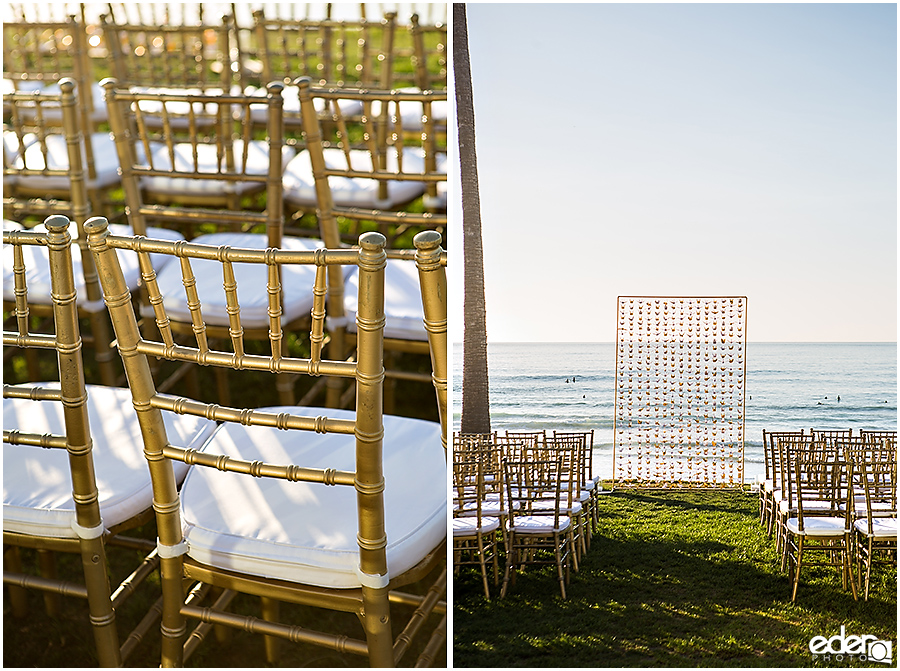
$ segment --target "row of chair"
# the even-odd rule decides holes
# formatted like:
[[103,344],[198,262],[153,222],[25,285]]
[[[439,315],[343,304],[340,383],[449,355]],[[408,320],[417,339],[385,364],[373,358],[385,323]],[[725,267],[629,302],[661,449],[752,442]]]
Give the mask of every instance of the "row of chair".
[[[859,589],[868,598],[872,566],[885,561],[896,564],[897,539],[896,464],[896,431],[862,430],[855,436],[851,430],[814,430],[763,431],[766,476],[759,484],[759,515],[769,537],[773,537],[783,570],[787,570],[791,581],[792,600],[796,599],[801,566],[816,564],[804,556],[821,555],[821,564],[840,567],[844,589],[849,583],[855,599]],[[854,561],[858,570],[854,580],[852,568]]]
[[453,453],[453,547],[455,566],[475,565],[479,567],[486,598],[490,598],[489,566],[492,570],[494,587],[499,585],[499,560],[502,555],[505,566],[500,596],[505,595],[520,569],[529,564],[550,564],[555,566],[561,594],[565,598],[571,570],[577,571],[582,557],[588,551],[597,521],[598,478],[592,474],[593,432],[507,432],[503,434],[454,434]]
[[[122,178],[129,231],[157,239],[192,239],[204,244],[305,249],[343,244],[339,221],[367,221],[393,239],[431,226],[442,231],[446,222],[446,157],[433,149],[429,112],[434,100],[446,95],[316,89],[306,79],[298,82],[299,103],[306,107],[304,150],[283,143],[283,86],[273,83],[265,96],[208,96],[200,94],[135,93],[108,79],[105,84],[113,136],[94,136],[96,155],[105,138],[106,173]],[[4,216],[14,221],[28,215],[62,212],[80,223],[101,183],[85,175],[86,152],[74,118],[76,87],[72,80],[62,80],[59,94],[17,93],[4,98],[9,121],[4,130]],[[392,252],[388,264],[386,346],[392,350],[428,354],[414,267],[402,252]],[[340,357],[347,339],[352,340],[358,288],[355,273],[331,270],[328,291],[330,338]],[[284,197],[317,212],[317,230],[285,236]],[[83,271],[85,309],[95,315],[98,292],[82,232],[77,233],[80,247],[75,256]],[[215,337],[227,337],[228,309],[225,293],[207,295],[206,316]],[[408,103],[420,107],[425,125],[419,147],[402,140],[402,110]],[[164,295],[175,301],[184,293],[180,271],[174,266],[153,266]],[[266,328],[266,296],[246,294],[240,296],[251,329]],[[292,322],[309,314],[313,295],[292,291],[287,318]],[[416,215],[400,208],[423,194],[437,210]],[[192,321],[189,311],[172,309],[175,330],[190,334]],[[267,121],[265,139],[254,139],[249,119],[259,110]],[[111,365],[102,334],[94,340],[100,365]],[[125,276],[131,291],[138,290],[139,271],[132,259]],[[283,402],[293,403],[293,390],[290,380],[281,383]],[[61,108],[66,123],[57,127],[44,122]],[[262,209],[249,210],[248,198],[261,194]],[[336,403],[341,389],[332,385],[328,403]],[[346,105],[354,105],[362,115],[343,114]],[[145,300],[141,316],[152,317],[152,308]],[[5,282],[4,300],[11,301],[11,283]],[[4,275],[9,280],[13,268],[4,261]],[[332,136],[325,127],[326,120],[338,129]],[[358,137],[366,138],[363,147],[354,143]],[[356,236],[366,227],[354,226]],[[114,149],[119,160],[108,159]]]
[[[439,622],[423,652],[424,663],[432,661],[446,634],[444,551],[446,519],[445,472],[444,424],[381,414],[386,242],[377,231],[361,235],[358,247],[305,250],[245,248],[114,235],[104,217],[90,218],[83,227],[90,256],[95,262],[129,387],[85,385],[69,219],[53,214],[41,231],[3,231],[4,246],[15,257],[13,330],[4,330],[4,347],[49,349],[58,352],[57,383],[4,386],[4,442],[22,447],[4,449],[4,541],[6,545],[81,553],[85,570],[84,587],[18,573],[16,551],[8,553],[4,578],[15,610],[22,607],[22,589],[32,588],[87,598],[100,664],[120,665],[160,617],[163,666],[181,665],[212,625],[240,627],[266,635],[268,662],[276,660],[276,639],[290,639],[368,657],[372,665],[391,666],[401,661],[413,636],[430,616]],[[237,265],[259,267],[270,302],[269,353],[245,354],[241,343],[242,305],[229,312],[233,348],[216,351],[199,336],[196,348],[175,344],[151,268],[150,255],[167,256],[188,275],[192,263],[210,262],[219,266],[218,276],[233,279]],[[290,406],[257,408],[248,400],[234,408],[158,393],[151,362],[156,359],[196,362],[206,366],[345,377],[356,382],[357,412]],[[327,269],[350,266],[358,273],[360,288],[356,361],[324,358],[321,347]],[[436,372],[446,364],[446,261],[437,232],[419,233],[416,258]],[[294,267],[311,268],[315,297],[309,339],[318,344],[306,360],[281,355],[282,315],[290,294],[284,281]],[[276,622],[279,600],[358,614],[362,625],[362,638]],[[28,271],[24,249],[45,248],[49,259],[52,330],[36,333],[29,311]],[[124,599],[158,567],[161,579],[160,599],[133,636],[121,638],[114,614]],[[140,328],[119,252],[128,250],[143,268],[159,331],[157,338]],[[115,590],[109,589],[106,555],[116,544],[146,550],[146,560]],[[263,619],[239,616],[225,609],[237,591],[262,597]],[[121,535],[155,513],[158,541],[152,544]],[[430,573],[436,578],[424,593],[407,593],[400,588]],[[446,417],[446,396],[435,373],[440,417]],[[410,617],[399,634],[390,621],[399,614]],[[200,305],[203,298],[196,287],[187,291]],[[186,619],[200,622],[188,638]],[[202,602],[212,586],[217,601]],[[232,298],[241,291],[233,283],[227,291]],[[197,583],[185,593],[183,580]]]

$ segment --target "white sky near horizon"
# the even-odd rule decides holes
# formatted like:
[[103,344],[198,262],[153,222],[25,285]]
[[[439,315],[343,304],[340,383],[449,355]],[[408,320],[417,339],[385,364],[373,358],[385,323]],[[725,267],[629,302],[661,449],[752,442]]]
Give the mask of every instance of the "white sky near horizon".
[[[617,295],[747,295],[749,341],[896,341],[897,311],[897,17],[895,4],[467,4],[474,94],[489,342],[614,342]],[[462,216],[458,195],[450,200],[450,340],[462,341]],[[459,184],[457,167],[450,188]]]

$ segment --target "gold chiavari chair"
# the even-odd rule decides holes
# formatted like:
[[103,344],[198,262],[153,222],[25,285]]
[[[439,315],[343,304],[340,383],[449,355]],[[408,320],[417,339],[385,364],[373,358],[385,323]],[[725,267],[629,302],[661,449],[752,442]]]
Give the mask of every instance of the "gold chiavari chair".
[[856,501],[857,519],[853,522],[854,552],[858,569],[859,590],[864,592],[864,599],[868,600],[871,572],[874,564],[896,565],[897,551],[897,510],[896,477],[897,473],[896,450],[891,454],[870,455],[866,458],[860,459],[858,454],[847,459],[854,464],[858,484],[862,486],[864,497],[863,502]]
[[765,470],[764,478],[760,484],[759,493],[760,521],[766,527],[768,535],[771,539],[775,529],[774,523],[777,516],[777,502],[781,497],[781,469],[780,454],[777,441],[780,437],[802,436],[805,431],[769,431],[763,428],[763,446]]
[[[29,217],[62,214],[71,217],[71,234],[78,244],[73,249],[79,314],[90,321],[90,332],[83,335],[85,342],[92,347],[102,383],[114,386],[117,378],[115,356],[110,347],[110,330],[94,266],[80,227],[86,218],[90,207],[84,168],[87,156],[76,113],[77,98],[75,81],[67,78],[59,82],[58,92],[11,93],[3,98],[9,112],[4,124],[4,217],[9,220],[25,221]],[[29,246],[22,251],[30,287],[30,307],[33,316],[46,316],[52,312],[50,267],[46,247]],[[3,250],[4,304],[9,306],[14,300],[14,260],[11,250]],[[133,290],[137,289],[140,278],[135,257],[123,258],[128,286]],[[59,125],[47,122],[54,111],[63,113],[63,123]],[[155,230],[153,234],[178,239],[178,234]],[[117,233],[128,234],[131,229],[117,224]]]
[[[442,230],[446,225],[446,212],[440,208],[440,184],[446,184],[446,148],[433,131],[433,107],[446,99],[446,91],[417,92],[334,89],[313,87],[309,77],[297,80],[308,150],[300,153],[286,166],[284,184],[286,202],[301,209],[316,208],[320,227],[332,226],[332,218],[339,218],[355,223],[351,233],[358,234],[360,222],[372,222],[394,244],[405,232],[424,228]],[[404,109],[408,103],[417,107],[416,117],[424,124],[414,143],[408,140],[403,142]],[[344,112],[349,100],[362,107],[362,117]],[[422,210],[432,210],[417,214],[406,206],[422,197]],[[316,113],[317,106],[325,109]]]
[[[264,250],[107,236],[105,219],[95,218],[85,223],[144,437],[144,447],[153,480],[163,592],[162,666],[179,665],[185,660],[186,617],[264,634],[269,642],[280,637],[368,657],[373,666],[392,666],[402,659],[414,634],[431,614],[445,613],[446,549],[446,486],[446,460],[441,452],[442,428],[438,423],[381,415],[384,278],[384,237],[374,232],[360,237],[359,248],[299,251],[271,248]],[[157,394],[147,357],[160,357],[246,370],[284,371],[297,374],[345,376],[356,380],[356,412],[294,406],[232,408],[204,404],[186,398],[168,399]],[[161,342],[142,338],[112,250],[131,248],[143,259],[150,252],[179,255],[187,286],[193,287],[191,266],[197,260],[215,260],[227,285],[232,351],[212,350],[204,334],[202,297],[191,288],[196,345],[176,345],[153,275],[145,278],[160,328]],[[322,358],[326,269],[332,265],[355,265],[361,276],[358,351],[355,362]],[[281,281],[295,264],[312,267],[315,301],[310,337],[313,347],[309,359],[282,356],[284,286]],[[262,266],[270,305],[270,354],[245,354],[233,267],[239,263]],[[359,615],[364,639],[274,622],[281,600]],[[235,591],[263,597],[263,621],[185,602],[184,578],[226,589],[223,600]],[[200,451],[170,448],[158,414],[167,408],[184,414],[211,418],[224,423]],[[179,461],[194,466],[179,493],[174,484],[171,468]],[[396,588],[438,574],[425,595],[401,592]],[[406,627],[397,636],[390,621],[403,610],[414,610]],[[433,250],[423,250],[422,266],[435,265]],[[446,615],[431,639],[440,642],[446,631]],[[277,646],[267,644],[267,657],[273,662]],[[434,271],[423,271],[424,281],[432,284]],[[441,322],[440,315],[429,314],[431,323]]]
[[860,435],[867,440],[881,440],[886,439],[896,442],[897,434],[897,430],[872,430],[860,429]]
[[416,85],[421,91],[447,89],[448,65],[447,34],[447,26],[445,21],[421,22],[419,14],[413,14],[410,21],[409,30],[412,36],[414,50],[413,55]]
[[563,478],[561,459],[552,460],[504,461],[504,476],[510,508],[510,514],[507,522],[506,565],[501,590],[501,599],[505,596],[510,585],[515,585],[517,572],[527,564],[552,564],[556,566],[561,595],[565,599],[570,570],[570,559],[574,550],[573,524],[572,519],[560,511],[561,493],[560,485]]
[[[287,202],[301,201],[315,206],[322,238],[330,245],[340,241],[338,218],[360,222],[371,219],[386,234],[396,236],[425,225],[434,225],[440,230],[446,223],[446,216],[418,215],[398,209],[401,204],[423,194],[428,180],[446,180],[446,174],[437,170],[433,144],[424,133],[418,147],[391,144],[387,114],[374,114],[373,109],[379,103],[386,113],[390,106],[417,94],[321,89],[312,89],[308,77],[298,82],[307,146],[285,168],[284,191]],[[391,352],[424,354],[426,349],[417,278],[413,264],[399,251],[391,251],[386,270],[386,283],[389,288],[386,298],[385,349]],[[356,277],[351,275],[345,281],[335,276],[329,284],[329,317],[334,327],[331,331],[332,346],[340,357],[346,339],[354,338],[353,316],[356,310],[358,290]],[[329,117],[338,129],[336,145],[325,141],[326,129],[317,117],[315,99],[331,110]],[[365,108],[361,123],[342,115],[344,99],[357,100]],[[399,372],[389,368],[388,376],[427,381],[427,376]],[[367,139],[364,148],[356,148],[351,130],[355,126]],[[329,383],[329,406],[338,403],[340,392],[333,380]],[[380,201],[382,191],[387,200]]]
[[574,544],[572,558],[573,568],[577,573],[582,556],[587,550],[587,540],[590,524],[590,494],[580,486],[581,481],[584,444],[584,436],[566,436],[552,437],[548,436],[542,448],[538,448],[537,458],[552,459],[559,459],[561,464],[560,501],[554,504],[547,500],[534,502],[533,507],[537,508],[545,506],[558,505],[561,513],[571,518]]
[[117,23],[113,15],[101,15],[101,24],[108,53],[108,69],[122,87],[163,93],[169,91],[187,91],[212,95],[233,93],[234,74],[231,64],[231,16],[224,16],[218,23]]
[[579,499],[586,507],[590,524],[587,529],[587,545],[589,549],[594,529],[599,522],[598,516],[599,486],[600,477],[593,474],[593,446],[594,430],[579,432],[566,432],[554,430],[553,437],[567,438],[572,437],[579,438],[583,443],[581,450],[581,465],[580,482],[581,494]]
[[[102,129],[108,118],[102,90],[94,76],[92,61],[88,54],[86,27],[75,15],[64,20],[52,21],[5,21],[3,29],[4,59],[4,117],[9,113],[6,96],[15,91],[40,91],[53,95],[60,95],[59,81],[68,78],[76,83],[76,115],[77,125],[84,138],[82,150],[84,155],[85,183],[92,209],[96,212],[107,212],[111,207],[112,192],[119,187],[118,164],[109,134]],[[63,113],[58,103],[49,102],[41,108],[43,125],[64,125]],[[31,183],[40,180],[28,179],[18,185],[23,194],[29,191],[33,196],[44,197],[48,192]],[[64,161],[66,156],[65,146],[54,151],[57,160]],[[21,109],[19,113],[28,116],[38,110]]]
[[[3,242],[16,259],[15,288],[15,331],[4,330],[4,346],[37,348],[56,351],[58,379],[36,384],[4,384],[3,405],[4,442],[3,461],[3,524],[6,566],[4,572],[14,616],[25,617],[27,609],[27,589],[43,590],[48,614],[59,618],[61,594],[87,600],[99,663],[105,666],[121,665],[154,622],[151,615],[120,645],[114,612],[159,565],[153,543],[123,538],[120,534],[152,518],[150,479],[142,456],[140,430],[127,388],[85,385],[78,320],[69,219],[53,214],[42,231],[3,231]],[[29,325],[28,285],[23,249],[36,245],[47,251],[52,284],[50,294],[53,304],[53,333],[33,332]],[[214,423],[201,417],[179,417],[166,412],[164,420],[171,445],[196,448],[212,433]],[[150,553],[113,591],[107,573],[107,547],[119,544]],[[82,555],[84,585],[56,579],[55,554],[60,551]],[[23,573],[19,547],[38,551],[43,577]],[[172,476],[180,484],[188,470],[184,465]]]
[[787,558],[785,551],[785,525],[788,518],[796,514],[797,509],[793,496],[791,473],[791,455],[797,451],[812,450],[814,442],[811,435],[784,435],[774,436],[777,464],[778,481],[774,493],[771,517],[776,549],[782,558],[782,570],[786,567]]
[[[104,80],[110,119],[120,158],[129,221],[138,234],[151,222],[159,226],[186,227],[187,235],[200,244],[297,250],[312,250],[322,247],[322,240],[283,236],[282,167],[295,151],[284,145],[280,118],[283,85],[273,82],[266,96],[136,92],[121,88],[116,80]],[[261,266],[238,264],[234,267],[240,291],[239,299],[244,318],[245,338],[264,341],[268,339],[269,307]],[[209,337],[230,339],[227,292],[216,275],[206,271],[215,263],[200,261],[195,279],[206,298],[206,316]],[[178,263],[161,270],[157,278],[173,329],[190,337],[195,327]],[[314,298],[311,293],[295,289],[286,294],[284,321],[301,326],[308,321]],[[264,140],[251,135],[248,120],[253,108],[265,108],[269,122]],[[283,281],[289,286],[308,286],[309,266],[288,266]],[[278,375],[276,381],[282,403],[294,404],[294,375]],[[158,131],[148,123],[142,110],[147,101],[163,121]],[[229,384],[221,370],[217,388],[222,403],[229,403]],[[152,320],[154,310],[145,299],[141,316]],[[250,209],[254,198],[265,198],[262,208]],[[241,279],[247,273],[256,279]],[[183,122],[172,125],[177,117]]]
[[[857,596],[856,583],[853,577],[851,556],[852,502],[852,490],[853,464],[845,459],[837,450],[829,449],[787,450],[786,456],[790,464],[790,492],[795,498],[798,513],[785,521],[785,552],[791,584],[791,600],[795,602],[802,566],[840,566],[843,588],[847,589],[848,580],[855,600]],[[805,555],[821,555],[821,561],[810,561]]]
[[454,567],[457,571],[461,566],[472,565],[478,566],[480,570],[486,599],[490,599],[490,591],[488,575],[488,565],[492,565],[494,586],[499,585],[498,546],[498,534],[501,524],[500,518],[485,513],[483,507],[486,502],[486,496],[484,474],[485,459],[483,453],[476,453],[476,458],[468,460],[461,457],[469,455],[464,452],[454,453],[453,472],[454,503],[452,524]]

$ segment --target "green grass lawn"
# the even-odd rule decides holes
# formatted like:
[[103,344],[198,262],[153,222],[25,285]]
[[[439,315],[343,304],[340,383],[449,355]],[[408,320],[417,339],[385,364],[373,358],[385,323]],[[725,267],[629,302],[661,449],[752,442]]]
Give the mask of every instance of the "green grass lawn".
[[689,666],[724,667],[885,666],[874,662],[814,660],[808,646],[813,636],[837,636],[843,624],[847,635],[871,634],[897,645],[896,568],[878,567],[868,601],[854,601],[850,591],[843,591],[836,568],[803,568],[796,603],[791,603],[788,577],[781,572],[774,545],[758,522],[756,496],[745,492],[617,490],[601,498],[600,528],[577,574],[573,574],[566,601],[560,598],[554,567],[533,569],[520,575],[504,599],[484,600],[479,573],[466,567],[454,580],[453,659],[454,667],[625,667]]

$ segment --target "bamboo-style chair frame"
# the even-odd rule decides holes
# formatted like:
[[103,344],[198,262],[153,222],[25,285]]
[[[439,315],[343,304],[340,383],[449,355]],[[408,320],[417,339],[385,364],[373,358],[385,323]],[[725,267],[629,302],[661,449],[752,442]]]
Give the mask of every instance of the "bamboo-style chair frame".
[[[129,220],[137,234],[142,234],[151,221],[171,226],[213,224],[233,230],[244,230],[256,226],[264,226],[272,247],[280,246],[283,227],[282,178],[283,166],[282,84],[270,83],[266,96],[134,91],[124,87],[121,81],[109,78],[103,81],[112,129],[122,170],[122,178]],[[248,169],[251,144],[255,140],[248,121],[253,108],[265,108],[267,118],[266,137],[269,165],[265,175]],[[200,192],[169,194],[142,186],[142,180],[150,178],[189,180],[195,184],[229,185]],[[265,191],[266,202],[264,211],[253,211],[241,206],[243,198]],[[217,163],[215,171],[202,170],[200,152],[216,150]],[[153,103],[161,108],[150,113],[142,111],[143,103]],[[176,164],[176,155],[191,159],[188,165]],[[159,128],[149,121],[152,117],[159,120]],[[163,159],[154,160],[154,148]]]
[[[855,465],[845,459],[839,451],[814,443],[810,449],[787,449],[785,456],[788,462],[789,496],[796,499],[798,513],[785,522],[785,553],[791,585],[791,601],[796,600],[802,566],[835,566],[840,568],[843,587],[846,591],[849,582],[854,599],[857,600],[857,590],[852,568],[853,497],[851,484]],[[820,561],[810,561],[804,557],[812,552],[823,557]]]
[[764,463],[765,470],[764,479],[759,485],[759,495],[760,521],[766,528],[768,535],[771,539],[775,529],[774,522],[777,517],[777,504],[783,487],[782,480],[780,453],[777,441],[782,436],[787,438],[804,435],[804,430],[790,431],[770,431],[763,428],[763,441]]
[[[431,612],[446,613],[446,605],[440,596],[445,587],[446,567],[424,597],[392,592],[393,588],[420,578],[445,559],[443,546],[435,549],[419,565],[401,576],[387,576],[381,452],[383,433],[381,397],[383,380],[382,347],[385,254],[383,236],[374,232],[362,235],[358,249],[335,249],[301,252],[276,249],[252,250],[109,236],[104,218],[87,221],[88,240],[97,262],[107,302],[145,438],[145,450],[153,480],[163,592],[162,666],[182,665],[186,617],[243,628],[253,632],[329,647],[339,651],[368,655],[372,666],[393,666],[406,653],[410,640]],[[172,460],[255,476],[356,487],[358,508],[359,588],[333,590],[238,574],[202,564],[185,554],[179,511],[179,495],[172,476]],[[186,399],[167,399],[156,394],[147,358],[152,356],[217,366],[352,378],[356,383],[357,411],[355,420],[312,418],[209,405]],[[123,247],[139,253],[143,267],[148,266],[147,252],[179,255],[190,287],[190,259],[206,258],[220,261],[232,304],[232,352],[210,350],[205,337],[199,297],[193,295],[197,347],[176,346],[151,272],[145,276],[163,342],[142,339],[113,250]],[[276,426],[283,429],[356,435],[355,472],[247,462],[171,447],[166,441],[159,410],[164,409],[247,425]],[[365,631],[366,641],[247,618],[184,604],[182,580],[186,578],[260,596],[358,614]],[[327,267],[356,264],[363,298],[357,318],[360,332],[356,362],[322,358]],[[316,266],[315,297],[310,334],[312,350],[308,360],[282,356],[281,289],[279,267],[287,264],[310,264]],[[232,267],[234,263],[264,263],[268,269],[271,353],[267,356],[244,354]],[[409,623],[395,641],[391,636],[390,603],[395,601],[418,606]],[[440,267],[440,250],[433,234],[420,244],[424,266]],[[426,659],[446,636],[446,614],[425,650]],[[423,271],[423,286],[436,295],[437,273]],[[429,309],[427,316],[434,324],[443,321]]]
[[231,16],[225,15],[219,23],[206,23],[195,25],[160,25],[116,23],[112,16],[104,14],[100,19],[108,54],[109,70],[122,87],[173,88],[191,89],[204,93],[231,94],[234,75],[231,65]]
[[[4,570],[4,582],[9,584],[13,612],[22,615],[25,609],[23,588],[39,589],[52,596],[45,597],[49,612],[58,614],[58,594],[87,599],[98,660],[102,666],[120,666],[153,625],[159,613],[152,609],[120,647],[115,611],[159,564],[155,549],[144,547],[139,539],[129,539],[133,547],[151,551],[139,567],[111,592],[107,571],[106,545],[116,542],[112,535],[143,522],[147,518],[141,515],[112,529],[106,529],[100,511],[92,448],[77,311],[68,217],[53,214],[45,222],[46,232],[3,231],[3,244],[12,246],[18,260],[15,281],[17,298],[14,312],[17,324],[17,331],[3,331],[3,345],[56,350],[58,359],[59,389],[4,384],[4,397],[63,403],[65,435],[30,434],[27,427],[4,427],[3,443],[67,450],[69,456],[75,512],[74,528],[78,537],[73,539],[43,537],[4,530],[4,545],[12,547],[6,555],[11,571]],[[51,266],[54,332],[50,334],[30,332],[26,282],[21,250],[23,245],[39,245],[47,248]],[[38,578],[20,572],[17,547],[33,548],[48,553],[46,566],[54,573],[51,553],[66,552],[81,554],[85,581],[82,585],[47,577]]]
[[897,497],[896,488],[897,464],[896,443],[890,438],[890,432],[881,432],[885,437],[874,438],[864,435],[864,440],[870,441],[861,446],[855,445],[843,448],[846,461],[853,464],[854,476],[851,486],[854,502],[853,553],[857,567],[858,589],[868,599],[872,568],[876,564],[896,565],[897,551]]
[[[447,181],[447,172],[440,169],[439,153],[444,152],[435,133],[432,105],[447,98],[446,90],[421,92],[332,89],[312,86],[310,78],[301,78],[297,80],[303,126],[314,175],[319,225],[321,229],[337,228],[337,217],[357,222],[353,235],[358,235],[360,222],[375,222],[390,244],[406,231],[420,229],[443,230],[446,226],[446,211],[439,208],[438,186]],[[418,214],[401,209],[403,203],[390,204],[386,207],[364,208],[336,205],[327,180],[331,176],[352,179],[371,179],[377,182],[379,200],[389,203],[388,182],[425,183],[425,193],[423,199],[426,211]],[[413,172],[404,170],[403,149],[411,149],[410,144],[402,141],[404,134],[402,117],[397,111],[404,102],[422,105],[422,127],[413,148],[421,151],[424,159],[423,172]],[[347,158],[345,166],[326,167],[324,150],[330,147],[339,147]],[[350,151],[362,148],[367,154],[372,168],[363,170],[354,167],[350,158]],[[363,111],[361,116],[343,114],[342,107],[354,102],[362,103]],[[323,126],[337,129],[333,140],[323,134]],[[398,171],[387,169],[389,155],[394,157]],[[324,108],[324,112],[316,112],[316,99]],[[363,144],[356,144],[355,135],[362,135]]]
[[[107,119],[107,110],[94,99],[93,88],[96,84],[91,60],[88,53],[87,37],[84,24],[73,15],[64,21],[46,22],[20,21],[3,23],[3,74],[17,90],[31,91],[36,86],[51,87],[66,77],[76,81],[76,97],[77,123],[84,138],[85,178],[92,209],[96,212],[103,212],[111,191],[119,186],[118,180],[100,183],[95,165],[94,144],[90,139],[93,132],[101,131],[101,126]],[[64,115],[57,109],[49,108],[44,115],[44,122],[48,124],[65,125]],[[46,191],[31,192],[31,196],[46,196]],[[8,113],[6,96],[4,96],[4,116]],[[24,196],[28,191],[22,190]]]
[[[570,560],[573,555],[575,543],[571,519],[560,511],[562,471],[561,459],[531,459],[525,461],[504,461],[504,478],[511,510],[507,525],[506,562],[500,597],[504,598],[510,585],[515,585],[518,568],[531,564],[551,564],[557,566],[557,577],[562,598],[566,599],[566,588],[570,575]],[[548,525],[543,525],[541,531],[524,529],[523,521],[530,518],[546,518]],[[550,501],[553,505],[534,505],[543,501]]]
[[444,22],[430,23],[422,23],[418,14],[411,14],[409,28],[413,39],[415,75],[416,84],[421,91],[447,89],[448,69],[447,26]]
[[479,567],[486,599],[490,599],[488,567],[492,569],[493,583],[495,587],[499,585],[498,540],[500,533],[501,518],[483,512],[486,501],[485,472],[485,451],[454,451],[453,470],[454,503],[453,514],[453,559],[456,572],[461,566],[473,565]]
[[[56,95],[40,91],[30,93],[18,92],[4,96],[4,103],[8,108],[9,126],[4,122],[4,136],[8,132],[15,137],[17,149],[12,164],[4,150],[4,216],[14,220],[25,214],[62,215],[70,217],[79,229],[78,245],[80,249],[85,293],[77,305],[79,314],[89,320],[92,333],[83,335],[84,341],[92,347],[102,383],[108,385],[116,384],[117,374],[111,342],[109,321],[101,302],[102,295],[92,257],[87,248],[86,238],[81,227],[88,215],[90,207],[83,166],[83,136],[77,118],[77,88],[74,79],[64,77],[59,83],[60,93]],[[62,178],[69,186],[61,192],[43,190],[41,194],[21,190],[18,183],[28,177]],[[49,167],[53,164],[49,156],[47,142],[52,135],[64,138],[68,159],[65,169]],[[39,301],[32,300],[28,306],[32,316],[50,316],[54,309],[43,295]],[[62,127],[46,123],[49,109],[62,111]],[[37,379],[36,363],[31,351],[25,350],[32,379]],[[34,139],[26,147],[29,137]],[[7,179],[11,179],[12,185],[7,185]]]
[[[388,12],[379,20],[288,19],[266,17],[263,9],[253,11],[256,56],[261,61],[263,82],[283,80],[286,84],[299,76],[307,76],[314,79],[319,85],[340,88],[365,88],[392,89],[394,41],[396,29],[396,13]],[[298,121],[294,118],[287,121]]]
[[[446,99],[446,93],[430,94],[312,88],[309,77],[297,80],[304,130],[314,178],[319,230],[327,246],[341,243],[338,216],[359,222],[369,220],[378,222],[379,229],[388,239],[410,229],[427,227],[442,230],[446,225],[446,214],[423,213],[419,214],[396,210],[368,210],[335,206],[328,180],[329,176],[376,180],[386,199],[387,183],[392,180],[425,182],[428,189],[436,192],[438,182],[446,180],[446,173],[438,172],[436,146],[429,131],[423,131],[420,145],[424,153],[425,173],[403,173],[402,144],[394,142],[403,132],[390,129],[389,106],[410,99],[424,105],[427,128],[431,102],[437,99]],[[355,337],[344,327],[344,280],[335,271],[329,275],[329,316],[335,326],[331,333],[331,345],[335,350],[335,359],[344,356],[346,343]],[[324,152],[331,144],[325,140],[320,114],[316,112],[315,99],[321,100],[329,111],[324,114],[337,129],[337,145],[347,158],[348,170],[327,168]],[[349,153],[355,149],[349,128],[360,125],[373,170],[354,170]],[[385,338],[385,350],[423,354],[430,350],[427,341]],[[340,106],[349,101],[361,102],[364,112],[361,120],[343,117]],[[328,390],[329,406],[341,403],[340,381],[330,380]],[[396,154],[400,172],[386,171],[388,151]],[[425,376],[390,370],[389,375],[428,382]],[[404,251],[391,252],[391,258],[403,258]],[[446,380],[446,371],[441,371],[441,378]]]

